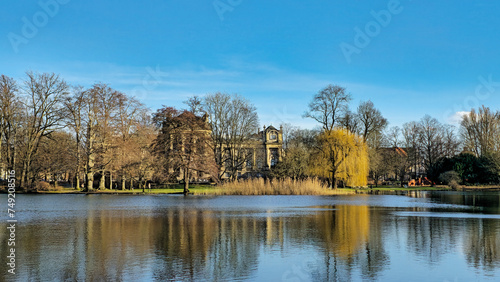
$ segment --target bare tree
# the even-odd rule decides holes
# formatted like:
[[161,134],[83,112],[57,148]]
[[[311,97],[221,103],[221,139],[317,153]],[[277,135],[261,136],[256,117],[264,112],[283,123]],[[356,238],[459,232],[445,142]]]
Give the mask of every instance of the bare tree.
[[211,148],[209,144],[211,140],[209,127],[204,117],[199,117],[188,111],[181,112],[171,107],[163,107],[154,114],[154,121],[160,131],[155,143],[155,150],[158,155],[165,160],[166,168],[166,173],[170,173],[178,171],[182,173],[182,177],[184,181],[184,193],[189,193],[189,184],[192,172],[199,172],[210,173],[215,166]]
[[298,127],[294,126],[290,123],[282,123],[280,126],[281,132],[282,130],[283,142],[283,148],[285,149],[288,147],[292,132],[298,129]]
[[102,190],[106,189],[105,182],[107,169],[112,159],[109,155],[109,152],[112,145],[111,142],[111,138],[115,133],[116,130],[117,108],[119,104],[119,97],[124,95],[105,84],[95,84],[91,90],[94,91],[96,96],[97,96],[100,110],[97,112],[98,124],[99,129],[97,138],[99,154],[98,162],[101,176],[99,183],[99,189]]
[[185,101],[182,102],[187,105],[189,111],[196,115],[200,115],[204,114],[203,105],[203,101],[200,97],[195,95],[189,98]]
[[359,120],[360,134],[367,143],[370,144],[369,139],[373,137],[376,133],[380,134],[384,130],[388,123],[379,110],[375,108],[373,102],[369,101],[361,102],[357,110],[357,116]]
[[119,92],[117,99],[115,121],[117,134],[113,141],[111,156],[108,156],[112,162],[110,165],[110,182],[112,185],[112,169],[116,170],[120,173],[122,182],[121,186],[124,190],[127,176],[131,182],[135,175],[140,184],[143,184],[147,169],[144,164],[147,147],[151,144],[150,135],[155,130],[145,130],[151,129],[152,125],[148,117],[149,113],[142,103]]
[[401,146],[401,142],[403,142],[400,140],[401,136],[401,130],[398,126],[394,126],[390,128],[389,128],[385,134],[386,136],[387,145],[390,147],[397,147]]
[[420,161],[421,161],[419,144],[420,128],[417,122],[412,121],[404,124],[402,129],[403,139],[403,145],[407,152],[409,160],[413,169],[415,179],[417,178],[420,166]]
[[428,115],[425,115],[418,124],[419,128],[419,142],[421,154],[423,160],[423,164],[427,173],[431,172],[430,171],[440,158],[444,157],[443,125],[438,122],[437,119],[433,118]]
[[[413,137],[417,137],[412,130],[411,124],[407,124],[405,130],[406,133],[405,138],[401,139],[403,131],[397,126],[392,127],[387,130],[385,134],[385,146],[390,148],[384,149],[382,155],[382,165],[387,167],[388,170],[393,172],[395,176],[395,179],[401,181],[401,186],[403,186],[403,182],[411,165],[408,153],[412,154],[418,152],[411,145],[413,141]],[[400,148],[405,146],[405,144],[409,144],[411,146],[404,148]],[[412,158],[417,159],[417,154]],[[417,146],[416,142],[413,146]]]
[[258,118],[255,106],[241,96],[222,93],[208,94],[205,98],[204,107],[208,115],[212,133],[211,133],[214,145],[214,153],[219,170],[219,180],[227,171],[232,179],[236,179],[238,170],[241,170],[246,163],[251,157],[252,153],[245,145],[249,137],[258,127]]
[[348,104],[351,99],[350,94],[346,93],[345,88],[335,85],[330,84],[313,96],[313,100],[309,104],[309,110],[304,113],[304,117],[312,118],[321,124],[324,131],[333,129],[342,113],[346,111]]
[[25,104],[26,116],[25,133],[23,143],[23,150],[22,155],[23,165],[21,179],[21,186],[24,187],[30,183],[32,175],[30,170],[33,156],[37,149],[41,139],[49,135],[62,125],[61,121],[63,118],[62,110],[63,112],[62,104],[68,92],[68,86],[57,74],[27,72],[27,79],[24,83],[23,91],[25,95]]
[[[137,167],[136,171],[139,183],[142,187],[144,192],[148,180],[152,179],[152,172],[154,165],[154,161],[152,149],[155,137],[158,135],[152,122],[150,113],[145,108],[141,108],[135,119],[134,131],[132,138],[133,142],[135,145],[135,153],[137,161]],[[213,157],[208,160],[213,162]]]
[[76,86],[78,87],[74,87],[71,95],[67,97],[64,103],[67,112],[66,119],[66,123],[68,127],[72,129],[74,133],[75,147],[75,181],[75,189],[80,189],[81,181],[80,172],[81,174],[81,153],[83,129],[84,110],[86,106],[86,93],[81,86]]
[[[18,97],[18,86],[15,80],[2,74],[0,77],[0,166],[5,164],[8,171],[12,170],[16,168],[17,142],[21,129],[21,123],[23,110],[22,105]],[[2,155],[2,144],[5,144],[5,156]]]
[[487,155],[489,153],[500,150],[500,112],[494,113],[487,107],[483,106],[477,110],[472,109],[470,113],[464,116],[461,122],[461,126],[460,130],[462,138],[463,139],[465,148],[472,152],[478,157]]
[[349,110],[347,110],[340,120],[340,123],[342,127],[348,130],[352,133],[359,134],[360,128],[360,121],[358,115]]
[[364,142],[368,144],[369,167],[369,175],[371,175],[377,186],[378,184],[378,180],[382,175],[386,173],[388,169],[384,161],[385,148],[382,146],[387,143],[385,135],[381,131],[378,131],[370,133],[369,144],[363,139]]
[[93,91],[90,89],[85,91],[85,105],[83,118],[84,122],[84,132],[83,136],[82,136],[84,140],[83,145],[85,157],[85,167],[86,183],[85,190],[92,191],[94,187],[93,186],[95,170],[95,165],[96,157],[98,153],[97,147],[98,123],[98,113],[100,110],[99,104],[99,100],[97,95],[97,91]]
[[443,139],[443,150],[444,157],[451,158],[455,156],[460,153],[462,147],[459,139],[456,133],[456,129],[455,126],[451,125],[443,125],[442,137]]
[[218,179],[221,179],[225,172],[225,168],[224,164],[227,157],[223,149],[225,145],[227,137],[227,133],[229,130],[229,124],[228,120],[230,119],[229,112],[231,97],[230,95],[218,92],[216,93],[207,95],[204,102],[204,106],[209,116],[209,120],[211,131],[211,135],[213,142],[213,150],[216,163],[219,169]]
[[32,171],[34,175],[42,175],[46,181],[54,180],[54,186],[56,186],[59,179],[67,180],[67,177],[70,172],[74,171],[74,165],[76,161],[74,150],[75,150],[73,137],[69,133],[62,131],[55,131],[49,136],[41,140],[38,148],[33,158],[32,167]]

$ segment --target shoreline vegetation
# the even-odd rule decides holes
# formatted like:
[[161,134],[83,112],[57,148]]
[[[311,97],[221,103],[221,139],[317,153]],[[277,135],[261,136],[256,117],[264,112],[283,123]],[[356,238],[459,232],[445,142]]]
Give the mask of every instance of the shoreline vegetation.
[[[462,116],[459,131],[427,115],[417,121],[405,122],[402,127],[387,128],[388,121],[370,100],[361,101],[357,109],[350,108],[351,94],[342,86],[330,84],[314,94],[303,116],[318,122],[316,129],[304,129],[289,123],[281,123],[278,129],[271,125],[261,127],[255,106],[251,101],[240,95],[220,92],[208,93],[202,97],[194,96],[187,98],[185,110],[163,104],[154,112],[132,96],[112,88],[106,83],[97,83],[88,87],[68,85],[58,74],[28,71],[22,82],[0,74],[0,190],[7,180],[15,177],[15,184],[21,191],[43,193],[78,192],[69,189],[72,185],[90,193],[146,193],[145,189],[133,189],[159,183],[183,182],[183,194],[222,195],[335,195],[407,190],[443,190],[486,189],[460,185],[500,185],[500,111],[483,106]],[[374,188],[367,182],[418,185],[444,184],[448,186],[408,188],[390,187]],[[223,183],[217,186],[191,187],[191,181]],[[234,180],[260,175],[267,179]],[[155,190],[154,193],[177,193],[177,190]]]
[[[391,185],[379,186],[331,189],[323,182],[315,178],[310,178],[302,180],[293,180],[292,178],[267,180],[260,178],[221,183],[220,185],[200,184],[191,184],[189,187],[190,195],[220,196],[225,195],[327,195],[345,195],[368,194],[396,194],[414,191],[500,191],[500,186],[463,186],[458,189],[453,189],[448,186],[438,185],[433,187],[428,186],[401,187],[398,185]],[[183,184],[174,184],[172,185],[165,185],[160,188],[144,189],[139,188],[122,190],[113,189],[97,190],[86,192],[75,189],[70,187],[58,185],[47,190],[19,191],[16,193],[37,194],[101,194],[124,195],[144,195],[167,194],[183,194],[184,189]],[[6,193],[5,187],[0,187],[0,193]]]

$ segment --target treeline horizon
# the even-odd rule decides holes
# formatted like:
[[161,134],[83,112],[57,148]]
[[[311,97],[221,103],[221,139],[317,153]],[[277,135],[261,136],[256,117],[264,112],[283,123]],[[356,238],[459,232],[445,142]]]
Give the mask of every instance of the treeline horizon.
[[[169,182],[182,177],[186,184],[196,174],[206,173],[212,176],[214,181],[219,181],[227,174],[231,180],[236,180],[249,159],[249,152],[241,146],[260,126],[255,106],[247,99],[237,94],[215,93],[202,97],[194,96],[185,101],[186,109],[164,106],[154,113],[138,100],[103,83],[97,83],[87,88],[69,85],[58,75],[51,73],[38,73],[29,71],[21,83],[3,74],[0,79],[0,167],[7,171],[15,170],[21,188],[34,187],[41,180],[70,180],[76,188],[86,190],[143,187],[149,182]],[[314,94],[303,117],[316,120],[321,129],[302,129],[291,124],[283,124],[284,144],[283,160],[269,171],[267,177],[292,178],[320,177],[329,181],[331,187],[344,186],[366,186],[366,181],[352,180],[370,177],[376,184],[389,178],[401,182],[421,176],[429,177],[433,182],[449,184],[453,181],[463,184],[488,183],[498,184],[500,180],[500,114],[484,106],[464,115],[458,130],[427,115],[420,120],[407,122],[401,126],[388,127],[388,122],[371,101],[362,101],[354,112],[350,107],[351,95],[341,86],[329,85]],[[193,147],[200,138],[199,127],[194,120],[187,117],[185,113],[190,113],[197,118],[206,114],[211,133],[205,141],[210,153],[197,147],[182,153],[159,149],[158,143],[179,141],[165,139],[166,134],[177,134],[190,128]],[[348,158],[351,153],[366,157]],[[182,146],[188,148],[190,143],[184,140]],[[385,148],[404,148],[403,152]],[[363,159],[364,165],[354,159]],[[209,155],[211,161],[203,161]],[[318,163],[323,164],[319,170]]]
[[[368,147],[369,165],[369,176],[376,186],[380,180],[388,180],[401,184],[408,183],[411,179],[424,181],[431,185],[438,184],[447,184],[457,189],[459,183],[463,185],[476,184],[500,184],[500,111],[493,112],[490,108],[483,106],[478,109],[473,109],[467,114],[463,116],[458,131],[453,125],[443,124],[429,115],[425,115],[418,121],[405,122],[401,127],[397,126],[389,127],[387,121],[371,101],[361,101],[355,112],[350,109],[349,104],[352,98],[345,88],[335,85],[328,85],[317,93],[312,99],[304,116],[315,119],[322,128],[322,132],[328,132],[336,128],[344,129],[362,138]],[[330,157],[329,170],[333,171],[343,162]],[[336,147],[349,152],[352,148],[343,149],[338,144],[330,142],[330,147]]]

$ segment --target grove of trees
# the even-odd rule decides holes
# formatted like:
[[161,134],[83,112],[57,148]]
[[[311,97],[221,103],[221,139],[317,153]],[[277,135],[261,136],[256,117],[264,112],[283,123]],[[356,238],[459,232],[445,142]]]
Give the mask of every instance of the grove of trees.
[[149,147],[156,134],[147,108],[137,100],[111,88],[105,84],[98,83],[87,89],[80,87],[72,87],[56,74],[27,72],[25,80],[20,83],[2,74],[0,81],[0,105],[1,111],[0,120],[1,168],[5,171],[15,170],[21,187],[25,188],[33,186],[40,180],[52,181],[65,180],[70,182],[75,188],[87,190],[110,188],[115,179],[121,181],[121,189],[126,188],[126,180],[129,180],[129,187],[133,187],[133,181],[138,181],[138,185],[144,185],[151,176],[145,174],[153,164]]
[[153,149],[158,157],[157,159],[160,163],[160,167],[159,175],[174,176],[174,180],[181,175],[184,182],[184,193],[189,193],[189,184],[192,172],[197,173],[201,173],[216,176],[217,172],[217,168],[211,144],[211,132],[206,120],[206,116],[199,117],[189,111],[180,111],[171,107],[164,107],[156,111],[153,119],[159,131],[159,133],[154,143]]
[[[351,99],[345,88],[335,85],[329,85],[314,95],[304,117],[312,118],[319,123],[320,130],[305,130],[292,127],[285,144],[285,157],[274,173],[279,176],[304,177],[315,175],[331,179],[331,187],[336,187],[337,182],[350,186],[364,186],[362,179],[372,178],[374,184],[378,185],[380,180],[397,182],[402,185],[413,179],[422,184],[449,184],[451,180],[465,184],[500,184],[500,111],[495,112],[484,106],[465,115],[458,129],[450,125],[440,123],[436,118],[426,115],[420,120],[404,123],[402,127],[388,127],[388,122],[371,101],[362,101],[354,112],[348,107]],[[348,157],[354,149],[358,150],[355,165]],[[339,168],[345,169],[341,176],[337,177]],[[358,166],[349,171],[348,166]],[[351,144],[346,137],[350,136]]]
[[238,95],[232,95],[218,92],[218,93],[206,95],[203,102],[202,109],[208,116],[213,144],[212,146],[218,170],[218,178],[221,179],[223,175],[227,173],[232,180],[236,180],[238,171],[242,169],[252,156],[252,151],[246,146],[246,142],[259,126],[259,122],[255,107],[246,99]]
[[[0,75],[0,172],[15,170],[21,188],[35,187],[40,181],[66,181],[75,188],[90,191],[96,189],[122,189],[145,188],[148,182],[165,183],[181,179],[187,192],[192,175],[209,175],[212,182],[226,177],[234,181],[253,155],[247,145],[252,135],[258,131],[259,123],[256,107],[248,100],[240,95],[217,92],[200,97],[194,96],[185,101],[186,109],[164,106],[153,113],[139,101],[103,83],[97,83],[87,88],[68,85],[58,74],[27,72],[23,80],[19,81],[4,75]],[[396,181],[402,185],[412,179],[424,179],[430,183],[500,184],[500,113],[484,106],[470,111],[463,119],[459,128],[444,124],[427,115],[418,121],[407,122],[401,127],[388,127],[388,121],[370,100],[361,102],[355,109],[351,108],[352,97],[345,88],[337,85],[328,85],[313,96],[303,117],[315,120],[319,125],[314,129],[302,129],[290,124],[282,124],[284,139],[282,161],[265,173],[265,177],[303,179],[309,177],[320,177],[333,188],[348,186],[366,186],[370,178],[376,186],[381,181]]]

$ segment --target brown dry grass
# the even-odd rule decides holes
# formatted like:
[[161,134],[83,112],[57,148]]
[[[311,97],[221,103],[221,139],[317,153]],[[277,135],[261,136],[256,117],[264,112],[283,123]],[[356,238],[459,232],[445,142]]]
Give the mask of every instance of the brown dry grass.
[[336,195],[353,194],[356,192],[351,189],[338,189],[334,190],[330,189],[322,182],[315,178],[311,178],[302,180],[294,180],[289,178],[282,180],[275,179],[273,180],[265,180],[261,178],[254,178],[256,179],[241,180],[225,183],[216,188],[210,190],[205,194],[226,195]]
[[53,192],[62,191],[62,187],[58,185],[54,186],[44,181],[38,181],[34,183],[31,189],[32,192]]

